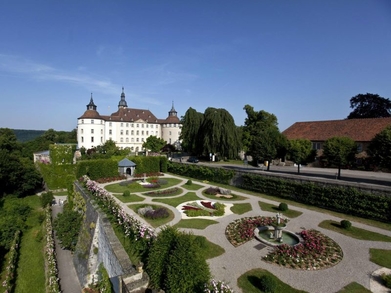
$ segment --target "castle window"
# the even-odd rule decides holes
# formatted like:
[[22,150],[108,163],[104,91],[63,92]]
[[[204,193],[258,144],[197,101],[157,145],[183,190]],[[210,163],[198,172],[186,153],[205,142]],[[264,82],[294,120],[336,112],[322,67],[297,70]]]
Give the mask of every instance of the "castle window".
[[129,142],[129,140],[130,139],[126,138],[126,142]]
[[130,124],[126,123],[126,127],[129,127],[129,125]]
[[148,124],[146,124],[146,128],[148,128]]
[[132,136],[131,141],[132,142],[134,142],[134,138]]
[[131,135],[134,135],[134,130],[132,130],[131,133]]
[[84,129],[81,129],[81,133],[82,135],[84,131],[82,130]]
[[131,127],[134,127],[134,124],[132,122]]
[[103,143],[103,137],[101,137],[101,143]]
[[128,129],[127,131],[126,129],[126,135],[130,134],[129,133]]
[[141,124],[141,127],[144,128],[144,124]]
[[136,135],[139,135],[139,131],[136,131]]
[[139,138],[136,138],[136,142],[139,142]]
[[91,129],[91,134],[95,133],[94,132],[94,129]]
[[141,135],[144,135],[144,131],[143,132],[142,130]]
[[82,144],[84,141],[84,137],[82,135],[81,140]]
[[146,131],[146,135],[149,135],[149,133],[150,132]]
[[112,122],[109,122],[109,126],[111,127],[112,126]]
[[120,140],[121,144],[123,142],[123,138],[121,136]]
[[91,141],[93,144],[94,140],[94,137],[91,137]]
[[144,138],[141,138],[141,141],[144,142]]
[[101,129],[101,134],[103,134],[103,129]]
[[[121,123],[121,127],[123,127],[123,123]],[[122,118],[121,119],[122,121]]]
[[112,130],[110,128],[109,133],[109,135],[112,135]]
[[139,126],[139,124],[136,124],[137,129]]
[[94,120],[91,120],[91,124],[94,124]]
[[170,136],[172,134],[170,130],[169,133]]
[[84,124],[84,119],[82,119],[81,122],[81,124]]
[[120,135],[123,135],[123,130],[121,130],[120,133]]

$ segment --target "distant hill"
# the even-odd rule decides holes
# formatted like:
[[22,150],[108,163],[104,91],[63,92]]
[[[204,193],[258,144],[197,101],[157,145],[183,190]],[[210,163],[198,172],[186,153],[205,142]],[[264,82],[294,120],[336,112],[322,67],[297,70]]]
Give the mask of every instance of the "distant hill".
[[46,131],[44,130],[26,130],[16,129],[12,129],[14,132],[17,138],[17,141],[21,142],[25,142],[33,140],[38,137],[43,135]]

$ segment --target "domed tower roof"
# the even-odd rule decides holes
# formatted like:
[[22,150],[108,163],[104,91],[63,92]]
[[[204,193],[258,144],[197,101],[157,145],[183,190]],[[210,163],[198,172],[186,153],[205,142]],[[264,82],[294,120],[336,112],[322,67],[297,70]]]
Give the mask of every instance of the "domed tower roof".
[[127,108],[127,103],[125,99],[124,87],[122,87],[121,100],[119,101],[118,108]]
[[91,96],[89,104],[86,105],[87,109],[82,116],[77,119],[81,119],[88,118],[100,119],[102,118],[98,112],[97,111],[97,106],[94,104],[92,94],[91,92]]

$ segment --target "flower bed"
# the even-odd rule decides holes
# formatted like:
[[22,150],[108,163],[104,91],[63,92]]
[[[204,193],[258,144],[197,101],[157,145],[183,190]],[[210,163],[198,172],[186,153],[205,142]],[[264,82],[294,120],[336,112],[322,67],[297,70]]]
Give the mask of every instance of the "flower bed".
[[151,196],[164,196],[176,194],[176,193],[181,190],[177,187],[173,187],[175,188],[166,189],[162,190],[152,191],[145,193],[146,195]]
[[343,253],[342,250],[338,244],[330,238],[316,230],[303,230],[300,234],[305,241],[295,246],[291,246],[284,244],[275,247],[274,251],[263,257],[263,260],[290,268],[308,270],[314,270],[331,267],[335,265],[341,261],[343,257]]
[[[273,224],[277,224],[276,218],[272,217],[264,217],[258,216],[260,217],[249,217],[238,219],[232,222],[226,227],[225,234],[230,243],[236,247],[254,238],[254,229],[258,227],[265,226],[270,226]],[[287,224],[287,220],[281,218],[281,225]]]
[[207,201],[199,201],[195,202],[191,202],[186,204],[182,206],[181,210],[184,211],[185,214],[190,217],[207,216],[220,216],[224,215],[225,209],[225,205],[220,203],[214,203]]
[[[290,246],[286,244],[276,246],[273,251],[263,258],[264,261],[277,264],[289,268],[307,270],[315,270],[334,266],[342,260],[343,254],[342,250],[338,244],[330,238],[316,230],[303,230],[300,234],[304,241],[294,246]],[[257,227],[264,226],[270,226],[276,223],[276,218],[268,217],[250,217],[236,220],[230,223],[226,228],[225,235],[232,245],[238,246],[254,238],[254,231]],[[281,219],[281,225],[286,224],[286,220]]]

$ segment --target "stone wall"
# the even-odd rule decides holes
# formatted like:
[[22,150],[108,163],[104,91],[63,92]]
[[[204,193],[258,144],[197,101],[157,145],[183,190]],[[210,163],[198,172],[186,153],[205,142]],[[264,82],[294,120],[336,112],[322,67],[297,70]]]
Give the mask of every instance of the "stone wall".
[[105,215],[91,199],[78,182],[75,182],[75,189],[82,195],[86,202],[86,206],[85,217],[73,259],[75,267],[80,283],[83,287],[87,287],[89,283],[96,281],[99,264],[103,263],[113,285],[114,292],[119,293],[126,292],[133,292],[147,287],[149,280],[148,275],[144,272],[136,270],[111,226],[110,222]]

